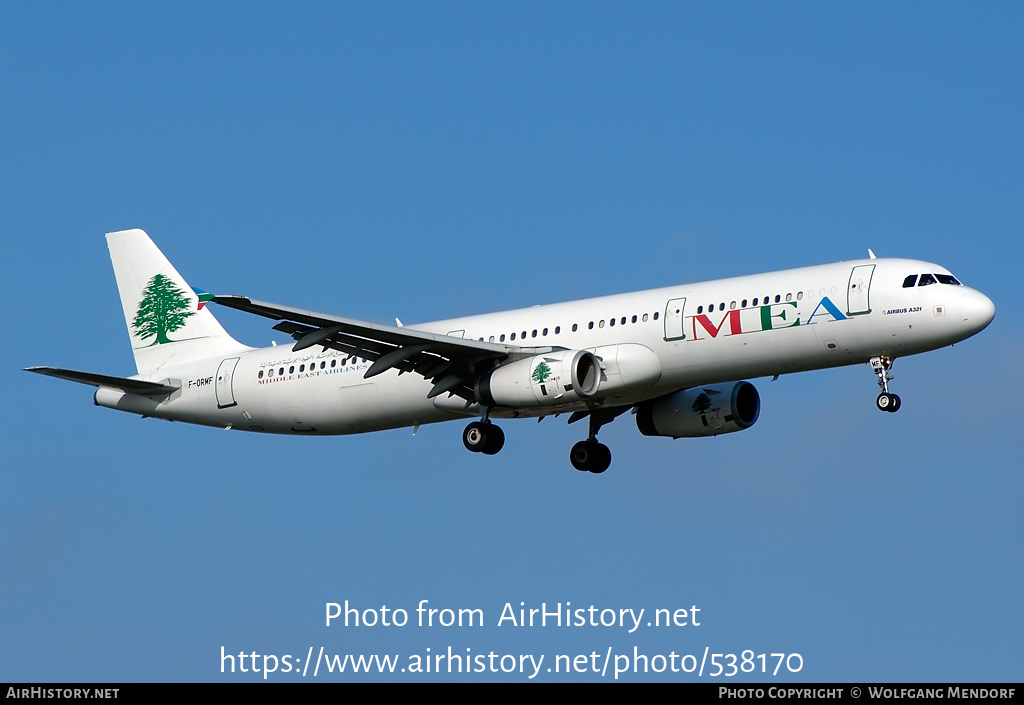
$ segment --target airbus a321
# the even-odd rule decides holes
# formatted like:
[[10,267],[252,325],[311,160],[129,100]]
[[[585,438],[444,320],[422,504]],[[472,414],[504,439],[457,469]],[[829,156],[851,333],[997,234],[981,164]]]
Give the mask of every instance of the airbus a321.
[[[908,259],[867,259],[656,289],[407,326],[372,323],[234,296],[216,296],[190,288],[145,232],[135,229],[106,235],[139,374],[121,377],[36,366],[29,371],[96,386],[95,404],[150,417],[253,432],[321,435],[358,433],[470,418],[462,437],[466,449],[492,456],[501,450],[505,436],[494,420],[569,414],[569,422],[588,420],[588,436],[571,447],[570,460],[576,469],[600,474],[610,466],[611,452],[596,439],[602,426],[630,410],[642,435],[677,438],[716,435],[748,429],[758,420],[761,398],[747,379],[868,362],[880,388],[875,404],[880,411],[897,412],[902,402],[889,388],[893,360],[954,344],[978,333],[992,321],[996,307],[983,293],[963,285],[944,266]],[[210,302],[276,320],[275,329],[293,337],[295,344],[256,349],[238,343],[220,326],[209,308]]]

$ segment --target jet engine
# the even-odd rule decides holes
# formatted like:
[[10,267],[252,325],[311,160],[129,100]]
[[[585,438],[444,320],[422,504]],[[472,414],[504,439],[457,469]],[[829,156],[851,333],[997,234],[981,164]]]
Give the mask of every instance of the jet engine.
[[601,363],[595,354],[587,351],[564,350],[521,359],[502,365],[479,377],[475,385],[476,398],[485,406],[518,407],[549,406],[574,402],[589,398],[597,392],[601,379]]
[[759,417],[760,407],[759,395],[753,384],[744,381],[682,390],[644,403],[638,406],[636,417],[637,426],[642,434],[649,436],[666,436],[674,438],[710,436],[743,430],[753,425]]

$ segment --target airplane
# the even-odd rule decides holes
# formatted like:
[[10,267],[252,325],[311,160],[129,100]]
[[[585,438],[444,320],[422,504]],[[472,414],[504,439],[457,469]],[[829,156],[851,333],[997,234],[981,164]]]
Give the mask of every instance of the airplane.
[[[578,470],[601,474],[611,465],[611,451],[596,439],[601,427],[630,410],[642,435],[675,438],[710,436],[748,429],[758,420],[761,404],[756,387],[744,380],[868,362],[881,390],[875,401],[879,411],[896,412],[901,398],[889,391],[893,360],[951,345],[979,333],[994,319],[995,305],[984,293],[963,285],[944,267],[919,260],[869,257],[864,259],[574,301],[407,326],[372,323],[235,296],[214,295],[191,288],[143,230],[112,232],[106,235],[138,374],[120,377],[49,367],[29,367],[28,371],[95,386],[94,404],[154,418],[253,432],[306,435],[344,435],[472,418],[462,433],[466,449],[492,456],[504,446],[504,433],[493,419],[538,418],[569,413],[569,423],[588,419],[589,436],[572,447],[569,461]],[[295,344],[256,349],[235,341],[214,318],[209,302],[279,321],[273,328],[293,337]]]

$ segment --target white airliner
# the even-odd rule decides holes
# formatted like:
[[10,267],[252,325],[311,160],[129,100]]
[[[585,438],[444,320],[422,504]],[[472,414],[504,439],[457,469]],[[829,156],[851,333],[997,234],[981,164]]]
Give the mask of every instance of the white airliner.
[[[494,418],[534,418],[568,413],[570,422],[589,418],[589,438],[574,444],[569,457],[575,468],[600,474],[611,464],[610,450],[596,439],[600,427],[632,409],[641,434],[676,438],[715,435],[747,429],[759,419],[760,399],[755,387],[744,379],[869,362],[881,389],[876,406],[892,413],[900,407],[900,398],[888,390],[894,358],[930,351],[964,340],[985,328],[996,314],[993,302],[934,263],[904,259],[866,259],[588,299],[409,326],[376,324],[232,296],[213,296],[189,287],[144,231],[128,230],[106,235],[139,373],[128,378],[33,366],[30,371],[96,386],[95,404],[141,415],[231,429],[282,434],[351,434],[472,417],[462,437],[468,450],[493,455],[503,447],[504,435]],[[240,344],[225,332],[206,305],[208,301],[280,321],[273,327],[295,338],[295,345],[256,349]]]

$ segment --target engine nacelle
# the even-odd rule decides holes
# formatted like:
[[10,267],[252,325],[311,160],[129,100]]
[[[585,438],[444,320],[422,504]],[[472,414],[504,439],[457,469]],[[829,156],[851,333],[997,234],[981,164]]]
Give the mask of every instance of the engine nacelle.
[[666,436],[674,438],[710,436],[743,430],[753,425],[759,417],[760,407],[759,393],[751,383],[744,381],[683,390],[642,404],[638,407],[636,418],[637,425],[642,434],[649,436]]
[[558,351],[519,360],[501,366],[481,376],[476,382],[475,389],[479,401],[486,406],[517,407],[535,407],[569,403],[589,398],[597,392],[601,379],[601,365],[599,359],[590,351]]

